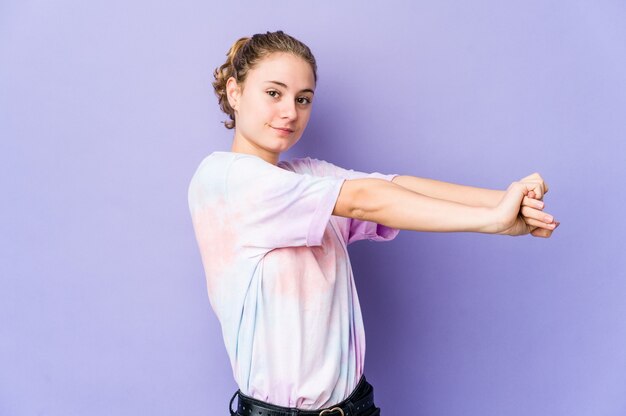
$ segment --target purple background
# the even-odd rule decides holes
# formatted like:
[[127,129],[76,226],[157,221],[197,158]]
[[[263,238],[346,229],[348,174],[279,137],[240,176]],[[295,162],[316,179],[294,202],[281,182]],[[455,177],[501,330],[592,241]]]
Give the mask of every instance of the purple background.
[[503,190],[512,182],[538,170],[550,186],[545,208],[562,223],[551,239],[460,233],[424,233],[404,231],[390,243],[358,242],[350,248],[367,330],[366,372],[385,415],[481,415],[620,416],[626,414],[626,282],[624,196],[626,173],[626,6],[623,1],[427,2],[229,2],[25,1],[4,1],[0,5],[0,415],[226,415],[227,403],[235,387],[216,318],[211,311],[186,199],[187,183],[202,158],[214,150],[229,150],[232,134],[219,123],[223,119],[210,86],[212,69],[223,62],[227,49],[237,37],[282,28],[311,46],[320,66],[313,116],[303,139],[284,157],[311,155],[352,169],[414,175]]

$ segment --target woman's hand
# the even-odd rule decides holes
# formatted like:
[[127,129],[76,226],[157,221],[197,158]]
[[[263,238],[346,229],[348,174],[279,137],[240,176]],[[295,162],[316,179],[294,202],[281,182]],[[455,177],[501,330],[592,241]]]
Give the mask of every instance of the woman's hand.
[[539,174],[534,173],[510,185],[500,202],[494,209],[498,224],[496,234],[510,235],[515,236],[529,234],[545,238],[549,237],[560,223],[554,220],[553,216],[543,212],[544,204],[542,200],[544,195],[549,189]]
[[[534,173],[521,179],[520,181],[527,181],[534,182],[540,185],[543,192],[540,196],[535,194],[534,191],[530,191],[527,197],[524,198],[520,212],[524,220],[530,227],[530,234],[536,237],[541,237],[546,238],[550,236],[554,230],[548,230],[539,228],[541,220],[545,215],[542,211],[544,207],[543,197],[548,191],[548,185],[538,173]],[[555,230],[561,222],[556,221]]]

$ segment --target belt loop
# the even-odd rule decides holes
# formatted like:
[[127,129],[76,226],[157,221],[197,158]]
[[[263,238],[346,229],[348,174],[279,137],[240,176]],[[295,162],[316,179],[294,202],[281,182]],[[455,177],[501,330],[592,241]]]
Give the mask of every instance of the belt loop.
[[355,407],[352,401],[350,401],[352,400],[348,401],[347,406],[349,410],[349,414],[345,416],[353,416],[357,414]]
[[229,411],[231,416],[236,416],[236,413],[233,412],[232,407],[233,402],[236,396],[238,395],[239,391],[238,389],[234,394],[230,401],[229,406]]
[[300,410],[295,408],[289,413],[291,413],[290,416],[299,416],[300,412]]

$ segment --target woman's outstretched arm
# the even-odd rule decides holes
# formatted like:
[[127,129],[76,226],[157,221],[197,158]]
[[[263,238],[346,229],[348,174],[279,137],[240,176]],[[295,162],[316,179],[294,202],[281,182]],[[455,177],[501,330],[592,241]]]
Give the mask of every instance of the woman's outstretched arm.
[[[472,206],[493,207],[497,206],[506,193],[506,191],[475,187],[436,180],[428,178],[424,178],[407,175],[399,175],[394,178],[393,182],[407,189],[430,197],[452,201]],[[548,193],[548,186],[538,172],[534,173],[519,180],[524,182],[528,181],[537,183],[541,188],[543,194]],[[543,208],[543,204],[539,204],[529,199],[537,199],[532,191],[528,197],[523,200],[522,205],[534,208]]]
[[534,225],[530,226],[518,215],[522,201],[533,191],[540,199],[544,195],[541,185],[531,181],[511,183],[496,207],[472,206],[457,202],[430,197],[407,189],[395,183],[381,179],[365,178],[344,181],[333,212],[334,215],[371,221],[397,229],[438,232],[473,232],[515,235],[527,234],[536,228],[544,229],[548,234],[556,228],[556,222],[552,216],[542,213],[542,217],[536,220]]
[[478,207],[495,207],[505,194],[505,191],[474,187],[425,178],[406,175],[400,175],[394,178],[392,182],[409,190],[415,192],[434,198],[441,199]]

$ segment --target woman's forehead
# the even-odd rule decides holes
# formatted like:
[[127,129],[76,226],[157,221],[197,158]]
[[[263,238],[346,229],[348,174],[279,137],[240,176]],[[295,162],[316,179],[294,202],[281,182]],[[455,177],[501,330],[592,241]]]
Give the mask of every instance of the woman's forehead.
[[250,71],[249,76],[253,78],[255,82],[276,82],[284,84],[288,88],[292,88],[300,90],[305,89],[314,89],[315,85],[314,77],[312,69],[309,63],[303,59],[290,53],[275,53],[266,57],[261,61]]

